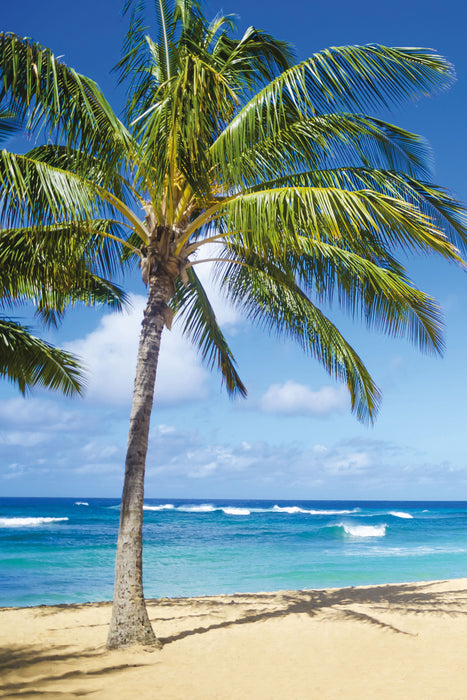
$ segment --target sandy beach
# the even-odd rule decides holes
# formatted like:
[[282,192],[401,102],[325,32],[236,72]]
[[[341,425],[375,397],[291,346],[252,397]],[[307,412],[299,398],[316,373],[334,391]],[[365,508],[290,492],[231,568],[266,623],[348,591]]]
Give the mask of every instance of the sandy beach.
[[351,698],[464,700],[467,696],[467,578],[440,582],[409,583],[367,587],[154,600],[148,603],[150,618],[164,646],[160,652],[139,648],[108,652],[104,647],[110,611],[110,603],[0,609],[0,691],[3,697],[24,699],[91,697],[95,700],[200,699],[332,699]]

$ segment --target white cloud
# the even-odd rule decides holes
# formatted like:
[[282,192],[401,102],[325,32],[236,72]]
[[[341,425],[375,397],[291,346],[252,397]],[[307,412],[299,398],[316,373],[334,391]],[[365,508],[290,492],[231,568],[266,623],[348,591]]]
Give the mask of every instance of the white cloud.
[[[355,438],[328,445],[275,444],[259,441],[251,444],[242,442],[214,443],[205,440],[203,435],[175,429],[171,434],[153,431],[147,467],[147,493],[153,495],[168,493],[183,497],[188,493],[202,499],[213,493],[248,498],[383,498],[420,498],[420,489],[425,489],[426,493],[442,487],[447,494],[451,488],[452,473],[449,463],[427,463],[408,447],[377,440]],[[467,469],[456,471],[457,483],[467,481]]]
[[0,418],[3,424],[13,424],[26,433],[33,427],[45,430],[51,427],[55,430],[62,430],[76,427],[76,414],[71,410],[65,410],[63,405],[59,405],[50,400],[45,400],[34,398],[28,398],[18,397],[3,401],[0,401]]
[[158,424],[157,428],[161,435],[173,433],[175,432],[175,428],[173,426],[169,426],[164,424]]
[[[171,434],[154,431],[152,435],[147,470],[149,493],[155,485],[160,494],[161,484],[170,484],[170,490],[181,492],[195,488],[193,481],[203,481],[208,489],[217,485],[220,491],[226,484],[254,497],[260,497],[264,486],[269,493],[283,493],[283,497],[290,497],[297,493],[316,494],[316,488],[325,489],[331,494],[345,483],[346,490],[353,490],[353,496],[372,491],[372,487],[379,485],[390,470],[391,479],[405,481],[393,461],[394,446],[385,443],[366,441],[351,441],[330,446],[319,444],[309,448],[300,445],[286,444],[269,444],[261,441],[251,444],[242,442],[230,444],[205,442],[200,434],[176,430]],[[388,460],[391,464],[391,470],[387,465]],[[319,497],[324,497],[321,489]]]
[[288,415],[310,414],[317,416],[327,416],[336,412],[340,413],[348,410],[348,397],[344,388],[335,388],[327,385],[316,391],[305,385],[296,382],[290,379],[283,384],[272,384],[261,399],[260,406],[264,412]]
[[12,463],[7,466],[7,471],[1,475],[1,478],[5,480],[21,479],[24,475],[26,471],[24,465],[16,463]]
[[318,454],[325,454],[328,450],[329,449],[325,446],[320,444],[315,444],[312,449],[314,450],[312,451]]
[[[144,297],[135,295],[131,297],[132,308],[119,313],[107,314],[101,321],[98,327],[84,338],[67,344],[67,348],[81,357],[88,372],[87,397],[100,402],[115,404],[126,404],[131,400],[136,364],[136,360],[141,323],[145,301]],[[205,398],[207,394],[207,380],[209,373],[203,368],[195,350],[183,336],[175,324],[172,331],[165,330],[163,334],[156,381],[156,395],[158,404],[173,404],[183,401]]]
[[188,472],[187,476],[193,478],[205,478],[211,475],[216,470],[218,466],[217,462],[213,461],[203,465],[199,465],[196,469],[191,470],[193,471]]
[[[429,462],[425,455],[407,446],[359,437],[328,444],[322,436],[319,442],[288,442],[242,441],[240,431],[234,439],[214,438],[209,431],[203,431],[181,418],[179,424],[157,424],[151,429],[147,468],[147,495],[176,497],[313,498],[425,498],[439,496],[451,499],[467,482],[467,469],[445,462]],[[28,441],[17,424],[6,430],[0,444],[0,478],[4,495],[30,494],[43,495],[119,495],[124,467],[127,421],[118,410],[104,410],[100,407],[89,406],[76,411],[77,420],[85,427],[77,431],[51,425],[44,429],[45,441],[36,424]],[[78,419],[81,410],[87,415]]]
[[93,476],[100,475],[106,475],[113,476],[120,479],[122,475],[122,466],[118,463],[107,463],[91,462],[77,467],[74,471],[75,474],[84,475],[88,474]]
[[0,431],[0,441],[5,446],[35,447],[40,444],[46,442],[50,437],[46,434],[41,432],[11,431]]
[[[214,476],[218,478],[233,477],[247,471],[257,460],[257,456],[251,452],[252,446],[243,443],[237,446],[214,444],[205,443],[199,434],[192,434],[175,430],[171,433],[152,431],[147,473],[149,478],[165,476],[171,478],[205,479]],[[157,464],[152,465],[154,458]]]
[[102,444],[97,440],[93,440],[86,443],[81,449],[84,458],[87,459],[91,457],[94,461],[98,459],[100,460],[117,458],[120,456],[121,450],[116,444]]
[[350,452],[346,454],[333,454],[325,459],[323,465],[325,472],[332,475],[359,475],[371,469],[374,465],[374,456],[361,450],[360,452]]

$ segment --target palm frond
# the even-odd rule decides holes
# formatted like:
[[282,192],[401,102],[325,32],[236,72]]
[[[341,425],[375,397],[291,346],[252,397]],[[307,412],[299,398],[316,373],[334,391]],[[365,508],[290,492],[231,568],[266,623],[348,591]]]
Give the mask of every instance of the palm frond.
[[0,107],[0,144],[4,141],[11,135],[16,132],[20,130],[22,126],[21,121],[15,113],[10,110]]
[[185,286],[179,277],[177,281],[175,294],[172,300],[172,307],[174,311],[183,322],[183,333],[188,336],[198,348],[204,363],[211,369],[215,367],[220,371],[222,378],[230,395],[237,395],[246,396],[246,389],[235,368],[235,362],[231,351],[216,319],[215,314],[204,289],[194,270],[191,268],[187,270],[188,282]]
[[311,301],[296,284],[292,276],[277,269],[268,271],[252,265],[234,265],[224,269],[222,281],[230,299],[238,306],[247,317],[271,334],[288,337],[296,341],[304,351],[315,357],[332,377],[346,384],[350,393],[352,409],[360,420],[374,420],[380,401],[380,394],[358,354],[347,342],[334,325]]
[[50,224],[58,220],[66,220],[72,218],[94,218],[97,212],[96,189],[93,184],[80,176],[22,155],[9,154],[5,150],[0,153],[0,162],[1,218],[6,226],[14,227],[22,225],[24,221],[31,222],[44,222]]
[[313,290],[320,300],[332,305],[337,290],[337,301],[353,318],[363,316],[369,328],[374,328],[394,337],[406,337],[421,350],[441,354],[444,349],[443,328],[439,307],[431,297],[414,287],[401,271],[389,269],[373,261],[361,257],[354,252],[324,243],[303,239],[303,253],[299,259],[290,260],[289,264],[296,272],[303,284]]
[[85,144],[87,151],[97,157],[102,156],[116,165],[126,156],[131,141],[131,137],[114,113],[95,82],[79,74],[54,56],[50,50],[27,38],[21,38],[14,34],[1,32],[0,37],[0,100],[7,100],[19,118],[26,118],[25,127],[28,132],[36,132],[42,129],[55,130],[58,136],[68,146],[73,148]]
[[31,334],[28,328],[11,321],[0,318],[0,377],[6,378],[18,386],[23,395],[34,386],[43,387],[61,392],[66,395],[81,394],[83,390],[83,376],[76,357],[69,353],[54,347]]
[[215,148],[229,160],[250,147],[258,141],[273,137],[277,130],[285,127],[291,122],[333,112],[352,111],[364,111],[369,108],[385,107],[421,97],[447,87],[455,80],[452,66],[442,57],[425,49],[405,48],[390,48],[378,45],[335,47],[319,53],[287,70],[251,98],[219,136]]
[[127,300],[126,293],[102,275],[113,273],[119,263],[120,247],[100,233],[108,229],[109,221],[95,221],[91,227],[88,222],[77,222],[23,229],[3,229],[0,234],[0,299],[4,305],[10,306],[33,299],[39,315],[49,324],[61,318],[66,308],[80,301],[88,305],[105,304],[119,310]]
[[142,0],[134,1],[130,0],[124,4],[124,14],[131,12],[129,26],[123,46],[123,53],[122,57],[113,70],[119,74],[119,82],[128,81],[128,97],[125,109],[125,115],[127,123],[131,121],[133,113],[138,110],[141,100],[147,91],[149,85],[154,85],[154,81],[161,82],[163,78],[158,66],[159,62],[154,66],[155,76],[148,68],[148,60],[150,56],[149,48],[146,39],[148,29],[145,18],[145,9],[146,3]]
[[80,286],[74,287],[64,292],[54,290],[52,294],[50,288],[41,289],[40,295],[36,297],[36,315],[46,327],[59,325],[68,309],[81,303],[86,306],[105,305],[112,309],[119,311],[129,303],[129,297],[122,288],[106,279],[88,272],[84,277],[84,283]]
[[302,235],[320,241],[337,243],[346,249],[361,245],[369,236],[387,246],[400,246],[408,250],[420,250],[426,252],[435,252],[451,260],[459,262],[459,253],[436,226],[409,202],[370,190],[349,191],[328,187],[286,187],[238,195],[220,205],[216,217],[222,219],[223,230],[235,232],[235,236],[245,246],[257,251],[261,246],[273,255],[284,255],[287,250],[294,249],[299,250],[298,237]]
[[398,171],[360,167],[339,167],[331,169],[314,169],[289,175],[268,181],[264,181],[259,185],[249,188],[251,192],[283,187],[285,185],[300,187],[333,188],[350,191],[370,190],[397,199],[409,202],[440,230],[447,236],[448,240],[464,252],[467,240],[467,213],[465,205],[458,201],[444,189],[429,182],[418,180]]
[[298,119],[266,138],[261,138],[247,149],[240,150],[233,156],[235,134],[232,134],[230,158],[222,150],[223,140],[216,142],[210,150],[213,163],[213,177],[235,189],[239,187],[267,189],[269,181],[292,184],[295,177],[309,170],[336,169],[346,167],[366,167],[403,172],[415,177],[426,176],[430,170],[431,151],[423,138],[382,121],[364,115],[336,113],[304,119]]
[[136,202],[140,204],[141,198],[120,170],[104,159],[95,157],[82,150],[71,149],[60,145],[46,144],[34,148],[25,153],[25,157],[35,161],[45,163],[57,169],[78,175],[100,187],[107,190],[124,203],[134,206]]
[[118,216],[126,219],[126,225],[138,232],[142,240],[146,240],[146,231],[141,221],[128,206],[111,192],[85,176],[75,173],[70,170],[63,170],[27,156],[11,154],[3,150],[0,154],[0,187],[2,191],[0,201],[0,216],[8,227],[14,228],[26,225],[43,224],[49,225],[57,221],[92,220],[106,214],[114,219]]
[[371,260],[337,246],[302,238],[302,252],[289,254],[282,264],[252,253],[239,246],[225,247],[222,256],[223,264],[218,264],[217,275],[222,280],[229,278],[236,279],[244,273],[235,269],[238,265],[259,269],[273,278],[292,286],[298,285],[302,291],[309,292],[312,298],[331,307],[336,298],[339,305],[354,319],[364,319],[369,328],[376,329],[394,337],[406,337],[423,351],[440,354],[444,351],[443,324],[439,307],[430,296],[417,289],[408,279],[401,268],[392,264],[392,260]]

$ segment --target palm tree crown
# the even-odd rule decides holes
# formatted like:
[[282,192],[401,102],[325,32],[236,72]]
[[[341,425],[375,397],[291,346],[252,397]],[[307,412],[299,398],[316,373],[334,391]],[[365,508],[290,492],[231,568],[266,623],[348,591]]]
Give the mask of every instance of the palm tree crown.
[[[199,5],[191,0],[158,0],[158,39],[147,36],[144,3],[127,0],[125,8],[132,18],[117,71],[129,92],[122,122],[116,117],[97,85],[56,59],[49,49],[10,34],[0,34],[0,96],[27,121],[29,131],[45,130],[49,142],[21,156],[3,152],[0,161],[1,211],[5,240],[14,239],[17,229],[51,242],[66,260],[72,246],[99,251],[100,260],[111,261],[117,250],[124,262],[138,261],[149,294],[141,336],[122,503],[118,562],[140,536],[147,438],[161,333],[175,314],[209,366],[217,367],[230,394],[247,392],[236,370],[235,361],[196,272],[196,265],[214,260],[217,280],[229,299],[251,319],[267,329],[293,337],[333,375],[348,385],[354,411],[361,420],[373,419],[379,404],[379,392],[358,355],[319,307],[334,300],[354,315],[394,336],[406,336],[422,349],[439,353],[443,346],[438,308],[434,300],[413,285],[395,256],[397,250],[434,252],[458,263],[466,242],[464,210],[448,193],[430,182],[430,152],[423,139],[365,112],[449,87],[454,78],[452,66],[431,50],[373,45],[330,48],[296,65],[290,46],[250,27],[238,40],[232,17],[205,18]],[[142,602],[141,545],[118,579],[110,646],[151,639]],[[125,583],[129,575],[138,580],[138,597]],[[128,632],[128,609],[137,621]]]

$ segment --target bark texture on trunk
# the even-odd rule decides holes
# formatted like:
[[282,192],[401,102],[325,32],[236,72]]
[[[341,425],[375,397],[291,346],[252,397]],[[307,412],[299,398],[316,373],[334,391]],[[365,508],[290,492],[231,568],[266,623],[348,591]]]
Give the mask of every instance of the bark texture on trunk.
[[147,304],[144,314],[139,346],[128,442],[116,559],[114,596],[111,622],[107,643],[108,649],[138,644],[161,646],[155,635],[148,617],[143,594],[142,551],[142,534],[145,466],[151,413],[161,336],[167,313],[167,302],[171,297],[173,286],[169,276],[151,276]]

